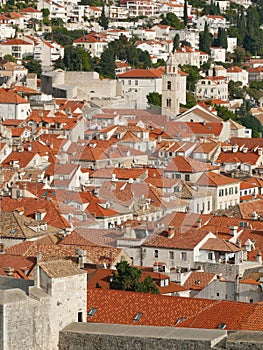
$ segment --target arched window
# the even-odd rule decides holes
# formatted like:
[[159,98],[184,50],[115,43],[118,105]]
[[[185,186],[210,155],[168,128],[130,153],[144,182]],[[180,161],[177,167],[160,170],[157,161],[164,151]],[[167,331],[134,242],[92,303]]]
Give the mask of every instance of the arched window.
[[171,90],[171,81],[168,81],[167,84],[167,90]]

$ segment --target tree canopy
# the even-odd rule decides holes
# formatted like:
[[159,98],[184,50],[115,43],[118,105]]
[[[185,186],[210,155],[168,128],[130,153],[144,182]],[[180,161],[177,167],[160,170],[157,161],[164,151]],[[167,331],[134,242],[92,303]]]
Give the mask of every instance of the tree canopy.
[[205,21],[204,31],[200,32],[199,35],[199,48],[202,52],[203,51],[207,53],[210,53],[211,46],[213,41],[213,35],[210,33],[208,24]]
[[123,290],[128,291],[141,292],[148,293],[159,294],[159,291],[157,287],[150,276],[148,276],[142,281],[141,279],[142,275],[142,271],[139,269],[130,265],[127,261],[122,261],[116,265],[117,271],[112,272],[113,277],[110,283],[110,289]]
[[151,92],[146,96],[147,98],[147,102],[150,108],[153,109],[159,109],[161,107],[162,103],[162,95],[157,92]]
[[72,71],[92,71],[93,69],[93,63],[91,58],[89,52],[85,50],[82,48],[70,46],[66,46],[64,53],[64,58],[57,61],[55,65],[56,70],[57,68],[66,69]]
[[181,29],[183,29],[185,26],[183,22],[181,22],[179,18],[173,13],[170,13],[170,12],[165,15],[167,16],[162,16],[162,19],[161,24],[166,25],[167,25],[174,28],[178,30]]
[[42,69],[40,63],[36,60],[32,58],[34,57],[28,57],[24,60],[23,61],[23,65],[28,69],[29,73],[36,73],[39,78],[42,72]]

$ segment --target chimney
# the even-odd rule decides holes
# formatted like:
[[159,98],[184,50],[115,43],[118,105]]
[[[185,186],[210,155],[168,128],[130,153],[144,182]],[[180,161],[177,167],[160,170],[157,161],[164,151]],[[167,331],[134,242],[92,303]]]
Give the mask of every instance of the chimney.
[[78,256],[78,266],[80,269],[84,269],[84,265],[86,261],[86,250],[81,249],[77,249],[76,252],[76,253]]
[[230,235],[235,236],[237,235],[238,226],[230,226]]
[[236,275],[235,282],[235,288],[234,301],[239,301],[239,285],[240,287],[239,282],[239,275]]
[[203,219],[199,218],[197,220],[197,228],[201,228],[202,224],[202,220]]
[[39,264],[41,260],[42,256],[42,255],[39,251],[37,254],[37,259],[35,269],[35,283],[34,283],[36,287],[36,288],[40,288],[40,269]]
[[26,197],[27,185],[26,183],[23,184],[22,197],[25,198]]
[[174,237],[175,232],[174,228],[168,228],[167,235],[167,237],[171,239],[172,238]]
[[4,175],[1,171],[0,173],[0,184],[3,184],[4,180]]
[[260,249],[259,250],[257,254],[257,258],[256,256],[257,259],[257,263],[258,261],[261,265],[262,263],[262,253]]
[[28,152],[31,152],[32,150],[32,145],[30,144],[28,144]]
[[0,244],[0,253],[4,253],[5,252],[4,248],[4,244],[2,241]]

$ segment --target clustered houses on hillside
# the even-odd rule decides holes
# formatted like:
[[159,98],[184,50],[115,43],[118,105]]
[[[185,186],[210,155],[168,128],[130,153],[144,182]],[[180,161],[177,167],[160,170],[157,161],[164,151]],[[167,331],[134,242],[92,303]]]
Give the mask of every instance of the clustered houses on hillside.
[[[192,334],[195,349],[213,348],[215,344],[226,350],[235,336],[245,338],[246,334],[235,333],[228,338],[227,331],[262,331],[263,235],[263,181],[262,94],[263,59],[251,57],[246,63],[244,54],[258,37],[250,37],[251,17],[256,22],[256,5],[250,8],[250,0],[235,1],[240,7],[233,21],[227,9],[236,10],[227,0],[204,5],[204,10],[195,8],[186,1],[125,0],[102,7],[98,1],[93,3],[43,0],[37,2],[37,8],[27,7],[17,12],[5,2],[0,21],[0,314],[0,330],[3,340],[3,349],[64,350],[87,348],[88,337],[102,350],[114,346],[114,336],[107,342],[108,331],[99,338],[86,336],[87,327],[73,323],[90,323],[91,335],[93,323],[121,324],[124,330],[128,325],[159,326],[160,332],[133,329],[131,337],[143,334],[138,344],[153,333],[163,335],[166,327],[172,327],[181,341],[177,344],[171,335],[168,346],[161,338],[152,342],[164,349],[176,344],[183,350],[189,338],[187,331],[180,333],[181,328],[197,328]],[[139,268],[136,284],[126,276],[124,290],[112,290],[114,277],[121,278],[118,267],[127,264],[131,268]],[[234,34],[233,25],[238,26],[239,38],[229,36]],[[249,333],[249,347],[257,337]],[[112,69],[110,76],[102,68]],[[145,342],[141,348],[150,348]]]

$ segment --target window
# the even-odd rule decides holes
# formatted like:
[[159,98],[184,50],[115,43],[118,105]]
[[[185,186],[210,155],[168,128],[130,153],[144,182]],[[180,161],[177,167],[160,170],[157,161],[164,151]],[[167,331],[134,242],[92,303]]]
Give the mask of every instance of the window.
[[216,293],[216,296],[219,297],[219,293]]
[[159,257],[159,251],[158,250],[154,250],[154,257],[157,258]]
[[226,187],[225,192],[225,196],[229,195],[228,194],[228,189]]
[[138,80],[135,80],[135,85],[138,86]]
[[175,174],[175,178],[177,179],[181,179],[181,174]]
[[185,181],[190,181],[190,175],[189,174],[185,174]]
[[166,107],[170,108],[171,106],[171,98],[168,98],[166,101]]
[[131,85],[131,80],[128,80],[128,85]]
[[181,260],[186,261],[187,259],[187,253],[186,252],[182,252],[181,255]]
[[207,206],[208,212],[210,209],[210,201],[208,201]]
[[168,81],[167,84],[167,90],[171,90],[171,81]]
[[87,316],[92,317],[90,316],[94,316],[98,309],[96,308],[91,308],[87,314]]
[[238,192],[238,187],[235,187],[235,194],[239,193]]
[[169,251],[169,259],[172,260],[174,259],[174,252],[173,251]]
[[224,190],[222,189],[219,190],[219,195],[220,197],[224,195]]
[[210,252],[208,254],[208,260],[213,260],[213,254],[214,253]]
[[140,312],[138,312],[133,319],[133,321],[138,322],[136,321],[140,321],[138,320],[142,317],[142,313]]

